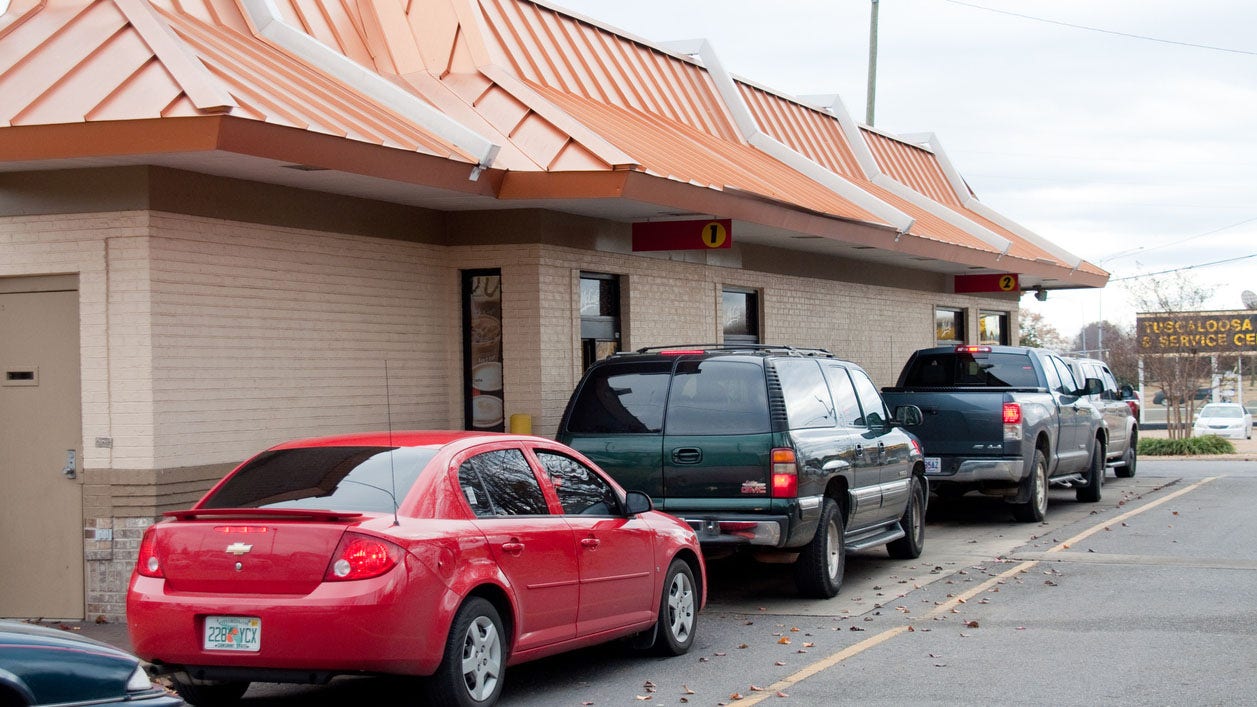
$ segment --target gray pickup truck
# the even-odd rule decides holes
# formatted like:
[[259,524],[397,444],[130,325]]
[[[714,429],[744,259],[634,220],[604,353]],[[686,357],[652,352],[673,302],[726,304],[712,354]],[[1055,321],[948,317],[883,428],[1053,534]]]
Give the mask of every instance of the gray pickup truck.
[[1067,363],[1052,352],[1028,347],[959,345],[924,349],[914,352],[904,367],[895,386],[882,389],[887,406],[916,405],[923,413],[924,421],[912,429],[925,447],[925,469],[930,488],[943,496],[958,496],[972,490],[1006,498],[1017,521],[1041,522],[1046,514],[1049,484],[1073,486],[1080,502],[1100,501],[1106,458],[1101,414],[1088,399],[1104,387],[1099,379],[1087,379],[1080,390]]

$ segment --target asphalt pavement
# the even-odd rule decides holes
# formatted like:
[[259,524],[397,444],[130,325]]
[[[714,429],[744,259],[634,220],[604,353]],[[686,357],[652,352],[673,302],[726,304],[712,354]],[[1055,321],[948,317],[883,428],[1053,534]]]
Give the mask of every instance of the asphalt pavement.
[[[1224,640],[1241,654],[1257,656],[1257,620],[1247,613],[1197,617],[1190,624],[1176,618],[1176,607],[1191,602],[1190,595],[1202,586],[1228,586],[1233,593],[1226,605],[1243,608],[1257,605],[1257,593],[1245,585],[1227,581],[1235,572],[1257,570],[1257,546],[1236,545],[1231,523],[1217,523],[1217,518],[1249,518],[1250,490],[1215,481],[1197,491],[1183,522],[1209,517],[1218,531],[1204,533],[1191,553],[1178,553],[1175,517],[1142,527],[1127,523],[1090,536],[1085,544],[1048,555],[1049,547],[1024,546],[1015,559],[1038,564],[1012,582],[1063,586],[1049,601],[983,603],[981,626],[999,630],[919,632],[917,656],[926,656],[909,670],[934,674],[938,681],[967,685],[964,694],[976,703],[998,703],[1013,697],[999,676],[1010,655],[1041,651],[1062,661],[1059,665],[1043,666],[1040,683],[1070,681],[1100,701],[1128,702],[1139,696],[1161,704],[1171,695],[1144,692],[1138,684],[1091,675],[1088,661],[1105,661],[1114,655],[1140,656],[1147,665],[1172,670],[1170,654],[1191,665],[1205,659],[1199,655]],[[842,684],[845,694],[859,695],[860,667],[867,660],[869,676],[879,675],[876,650],[847,659],[831,679],[820,675],[789,687],[796,697],[820,696]],[[131,651],[126,623],[90,619],[82,622],[41,622]],[[1175,462],[1210,460],[1221,462],[1257,462],[1257,440],[1233,440],[1237,454],[1194,458],[1140,457],[1141,469],[1162,477]],[[1227,703],[1250,686],[1247,677],[1236,682],[1219,673],[1202,684],[1204,703]],[[1113,628],[1115,621],[1130,628],[1085,655],[1070,648],[1080,640],[1096,640],[1091,624]],[[1092,616],[1100,597],[1114,597],[1133,592],[1142,599],[1130,610],[1107,616]],[[877,698],[891,703],[913,696],[887,691],[883,682]],[[1184,464],[1183,486],[1190,482],[1200,464]],[[916,602],[940,602],[926,586]],[[1218,582],[1200,583],[1201,570],[1217,574]],[[1174,569],[1192,567],[1198,576],[1186,579]],[[949,702],[947,694],[933,694],[928,701]],[[1104,571],[1116,565],[1124,569],[1120,574]],[[1164,431],[1145,431],[1146,436],[1164,436]],[[1041,629],[1032,634],[1021,633],[1031,626]],[[1067,585],[1060,580],[1062,571],[1070,579]],[[1257,537],[1257,526],[1245,538]]]

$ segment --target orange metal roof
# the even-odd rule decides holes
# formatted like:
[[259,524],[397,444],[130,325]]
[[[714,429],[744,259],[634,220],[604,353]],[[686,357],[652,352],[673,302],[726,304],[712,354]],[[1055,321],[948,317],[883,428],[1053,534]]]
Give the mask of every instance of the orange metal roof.
[[[637,39],[532,0],[272,0],[284,27],[318,41],[338,65],[369,74],[363,82],[335,71],[254,26],[249,0],[14,0],[0,22],[0,127],[225,118],[254,122],[473,164],[480,158],[380,95],[398,91],[500,149],[492,166],[504,176],[491,180],[499,198],[553,197],[558,184],[573,197],[616,197],[628,186],[666,202],[658,188],[611,175],[627,171],[652,178],[693,199],[695,187],[875,227],[870,233],[841,232],[844,239],[864,240],[891,229],[885,220],[745,140],[707,67]],[[738,89],[763,132],[914,220],[905,240],[938,243],[946,257],[999,253],[988,241],[930,210],[868,180],[835,117],[741,82]],[[949,187],[931,153],[866,130],[866,138],[885,174],[1014,243],[1011,256],[1067,268],[1051,255],[966,208]],[[878,247],[902,249],[888,239]]]
[[143,0],[18,0],[0,22],[0,125],[15,126],[206,116],[223,114],[474,163],[475,159],[409,120],[375,104],[339,82],[308,67],[249,34],[239,32],[244,20],[232,3],[206,4],[203,9],[215,8],[214,25],[194,14],[163,8]]

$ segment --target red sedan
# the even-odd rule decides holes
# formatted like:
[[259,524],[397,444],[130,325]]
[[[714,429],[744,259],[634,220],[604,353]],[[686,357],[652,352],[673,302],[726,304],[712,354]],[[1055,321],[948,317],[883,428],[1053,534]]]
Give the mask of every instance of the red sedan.
[[238,700],[252,681],[318,683],[340,674],[391,674],[423,676],[435,704],[486,705],[498,699],[506,666],[621,637],[675,656],[693,645],[698,612],[705,602],[705,568],[694,531],[674,517],[653,510],[648,496],[623,490],[585,457],[562,444],[532,436],[459,432],[386,432],[294,441],[273,447],[238,466],[189,510],[169,512],[145,533],[128,593],[127,618],[135,653],[171,677],[182,698],[197,706]]

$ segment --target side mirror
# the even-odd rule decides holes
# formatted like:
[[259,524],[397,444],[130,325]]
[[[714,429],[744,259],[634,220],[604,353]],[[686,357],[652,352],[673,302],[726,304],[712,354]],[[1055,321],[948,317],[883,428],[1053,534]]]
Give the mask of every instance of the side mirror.
[[902,405],[896,407],[894,413],[895,417],[894,422],[898,425],[908,427],[919,425],[923,423],[923,414],[920,408],[915,405]]
[[653,503],[649,495],[639,491],[628,491],[626,499],[626,509],[627,515],[636,515],[653,510]]
[[1136,398],[1134,388],[1129,384],[1121,386],[1120,393],[1123,400],[1132,400]]

